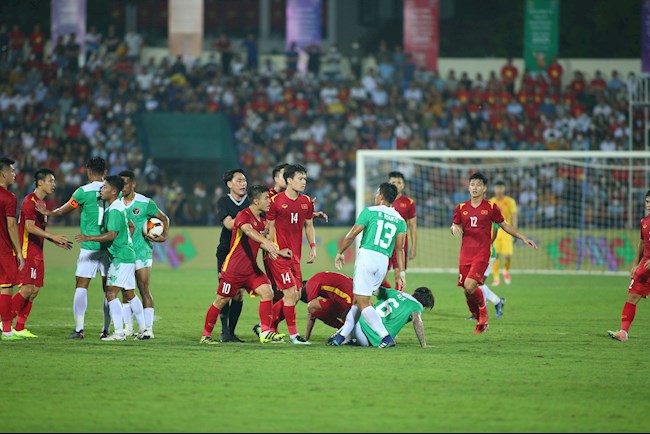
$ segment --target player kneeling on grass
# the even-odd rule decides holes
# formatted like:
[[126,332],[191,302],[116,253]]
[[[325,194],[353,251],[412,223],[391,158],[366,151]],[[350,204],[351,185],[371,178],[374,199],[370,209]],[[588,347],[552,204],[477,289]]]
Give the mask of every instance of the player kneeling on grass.
[[271,332],[273,291],[269,279],[257,264],[257,257],[260,247],[267,252],[273,261],[280,256],[288,259],[293,255],[289,249],[278,250],[274,242],[262,235],[265,229],[266,220],[261,214],[269,211],[270,201],[267,186],[256,185],[250,188],[248,195],[251,205],[237,214],[234,223],[230,248],[221,270],[216,298],[207,312],[203,333],[200,343],[205,344],[218,344],[211,335],[222,308],[243,288],[249,292],[260,296],[259,314],[261,327],[260,339],[262,343],[283,341],[284,335]]
[[143,305],[135,295],[135,254],[131,238],[131,233],[134,228],[128,221],[124,204],[118,197],[124,186],[124,180],[118,176],[107,176],[104,181],[100,191],[101,198],[109,205],[104,216],[105,234],[91,236],[83,234],[76,235],[76,240],[80,242],[92,241],[109,244],[108,250],[110,261],[108,273],[106,297],[114,330],[113,335],[101,337],[102,341],[122,341],[126,339],[122,311],[122,304],[117,296],[121,291],[129,302],[133,301],[131,308],[137,319],[139,330],[136,340],[148,339],[145,328]]
[[346,315],[352,304],[353,294],[353,279],[345,274],[325,271],[314,274],[309,280],[303,282],[301,293],[301,301],[308,303],[308,315],[305,339],[309,340],[316,319],[320,319],[324,323],[336,329],[340,329],[343,326]]
[[645,204],[648,215],[641,220],[640,225],[641,234],[639,244],[636,264],[631,271],[631,281],[629,286],[627,299],[622,311],[621,329],[617,331],[608,331],[609,336],[620,341],[628,341],[628,333],[636,313],[637,303],[643,298],[647,298],[650,293],[650,189],[645,193]]
[[[383,324],[391,336],[396,336],[407,323],[412,321],[417,338],[422,348],[427,347],[421,314],[424,308],[433,309],[435,302],[434,297],[430,289],[426,287],[419,287],[411,295],[397,290],[381,287],[376,291],[377,301],[373,307],[381,319]],[[362,317],[343,344],[355,342],[358,346],[367,346],[380,347],[382,339]]]

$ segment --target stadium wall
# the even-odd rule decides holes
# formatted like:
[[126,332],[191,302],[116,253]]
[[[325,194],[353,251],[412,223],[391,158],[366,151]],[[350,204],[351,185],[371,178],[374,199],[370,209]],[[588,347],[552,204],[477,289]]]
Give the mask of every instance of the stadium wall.
[[[540,272],[559,272],[580,270],[594,272],[608,272],[629,273],[638,245],[638,231],[606,230],[590,230],[589,235],[581,239],[578,229],[527,229],[526,234],[541,247],[536,251],[516,242],[512,269]],[[215,269],[216,265],[215,253],[221,229],[209,227],[171,227],[167,243],[155,244],[154,257],[154,268]],[[418,255],[415,261],[409,261],[409,270],[416,271],[420,268],[431,268],[452,272],[456,271],[460,239],[450,236],[448,228],[418,228]],[[323,270],[334,270],[333,263],[339,244],[349,228],[345,227],[317,228],[318,256],[314,264],[306,264],[307,246],[303,246],[303,272],[306,277]],[[74,268],[79,247],[77,242],[69,253],[63,251],[46,242],[45,255],[46,268]],[[71,240],[78,232],[78,228],[68,227],[51,228],[56,233],[66,233]],[[347,272],[351,272],[354,259],[354,248],[349,248],[346,257]],[[578,250],[582,242],[582,260],[578,263]]]

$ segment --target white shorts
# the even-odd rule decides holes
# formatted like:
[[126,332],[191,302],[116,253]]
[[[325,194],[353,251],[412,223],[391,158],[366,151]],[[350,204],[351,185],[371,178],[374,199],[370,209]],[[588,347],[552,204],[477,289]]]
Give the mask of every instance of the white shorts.
[[487,268],[484,274],[486,277],[492,274],[492,268],[494,263],[497,258],[495,257],[491,257],[488,264]]
[[79,253],[75,275],[84,278],[94,278],[99,270],[102,276],[106,276],[110,262],[108,252],[107,250],[89,250],[81,249]]
[[136,288],[135,269],[135,264],[131,263],[125,263],[117,264],[111,263],[108,272],[107,286],[113,286],[128,290],[132,290]]
[[143,261],[141,260],[136,259],[135,265],[135,269],[136,271],[144,268],[152,268],[152,263],[153,263],[152,259],[147,259]]
[[387,273],[389,258],[381,253],[365,249],[360,249],[355,262],[353,282],[353,293],[358,295],[367,296],[372,296],[373,292],[378,288],[383,281]]

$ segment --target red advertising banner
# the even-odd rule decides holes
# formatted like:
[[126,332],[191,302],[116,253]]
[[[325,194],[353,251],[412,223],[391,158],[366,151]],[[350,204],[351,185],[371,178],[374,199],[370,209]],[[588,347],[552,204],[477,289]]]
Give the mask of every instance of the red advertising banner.
[[439,42],[439,0],[404,0],[404,24],[403,39],[404,51],[412,54],[416,64],[423,66],[429,70],[436,70],[438,66]]

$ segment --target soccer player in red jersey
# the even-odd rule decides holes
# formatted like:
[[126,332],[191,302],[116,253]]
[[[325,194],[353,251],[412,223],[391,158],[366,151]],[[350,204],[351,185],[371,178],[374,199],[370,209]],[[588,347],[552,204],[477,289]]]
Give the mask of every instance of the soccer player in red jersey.
[[628,290],[628,295],[622,311],[621,329],[617,331],[608,331],[609,336],[617,340],[624,342],[628,340],[628,332],[635,317],[637,305],[641,298],[647,298],[650,293],[650,189],[645,193],[645,204],[648,214],[640,222],[640,240],[638,248],[637,260],[630,273],[631,281]]
[[287,249],[280,250],[271,240],[262,235],[266,225],[262,212],[268,212],[270,203],[267,186],[256,185],[250,188],[248,195],[251,205],[236,216],[233,228],[233,235],[229,252],[225,260],[220,273],[216,299],[210,307],[207,313],[202,337],[199,343],[208,344],[215,344],[219,342],[210,337],[222,308],[243,288],[250,292],[260,296],[259,314],[261,326],[260,343],[281,341],[284,335],[278,334],[270,331],[273,293],[268,277],[257,266],[257,255],[260,247],[269,253],[272,260],[291,256],[291,252]]
[[12,324],[13,320],[12,305],[13,286],[18,283],[18,272],[22,270],[24,265],[24,260],[20,246],[16,216],[17,202],[16,196],[7,189],[15,182],[16,173],[13,165],[15,161],[8,158],[0,158],[0,318],[2,322],[2,340],[19,340],[23,338],[12,332]]
[[291,258],[280,258],[270,263],[270,270],[277,289],[283,292],[283,298],[273,306],[273,321],[272,330],[277,331],[277,325],[281,319],[280,311],[286,320],[291,342],[295,344],[310,344],[297,332],[295,306],[300,297],[299,287],[302,281],[302,275],[300,264],[302,241],[303,228],[310,246],[308,263],[312,263],[316,258],[316,252],[315,231],[313,223],[314,208],[312,200],[306,195],[302,194],[306,187],[307,177],[306,169],[300,165],[288,165],[283,172],[287,185],[286,190],[273,198],[267,216],[269,223],[269,238],[275,241],[279,249],[290,249],[292,253]]
[[488,315],[484,295],[478,286],[483,284],[484,273],[488,266],[491,254],[492,234],[492,222],[498,224],[504,231],[521,240],[530,247],[537,248],[534,242],[515,230],[510,224],[505,221],[498,206],[492,202],[486,201],[485,196],[488,180],[482,173],[478,172],[469,177],[469,191],[471,199],[456,206],[451,227],[451,233],[455,236],[462,236],[459,264],[459,277],[458,286],[464,288],[467,304],[474,318],[478,321],[474,333],[479,334],[487,330],[488,326]]
[[56,188],[55,174],[51,169],[43,168],[36,171],[34,176],[35,190],[26,196],[22,203],[18,226],[19,237],[21,245],[21,250],[25,261],[25,265],[19,274],[20,290],[12,297],[12,309],[17,318],[15,329],[15,333],[24,338],[36,338],[37,336],[24,327],[31,310],[32,304],[44,282],[44,262],[43,249],[44,239],[48,239],[58,246],[67,250],[71,249],[72,245],[68,240],[65,234],[54,234],[46,231],[47,218],[36,210],[36,202],[41,202],[49,195],[53,194]]
[[285,168],[290,165],[287,163],[280,163],[273,168],[272,174],[274,185],[269,191],[269,196],[271,199],[278,194],[286,190],[286,181],[284,178],[284,172]]
[[342,327],[348,311],[352,304],[353,294],[353,279],[341,273],[324,271],[315,274],[308,280],[303,282],[301,293],[301,301],[308,303],[308,315],[305,339],[309,340],[316,319],[319,319],[326,324],[337,329]]
[[[402,172],[394,171],[389,173],[389,183],[395,185],[398,191],[398,195],[392,205],[406,222],[408,233],[405,239],[404,250],[404,271],[407,269],[407,259],[414,260],[416,255],[416,245],[417,241],[416,232],[417,226],[416,205],[414,200],[402,194],[405,187],[405,178]],[[389,269],[395,270],[395,281],[398,277],[397,257],[395,251],[389,261]],[[409,250],[409,240],[410,242],[410,253]]]

